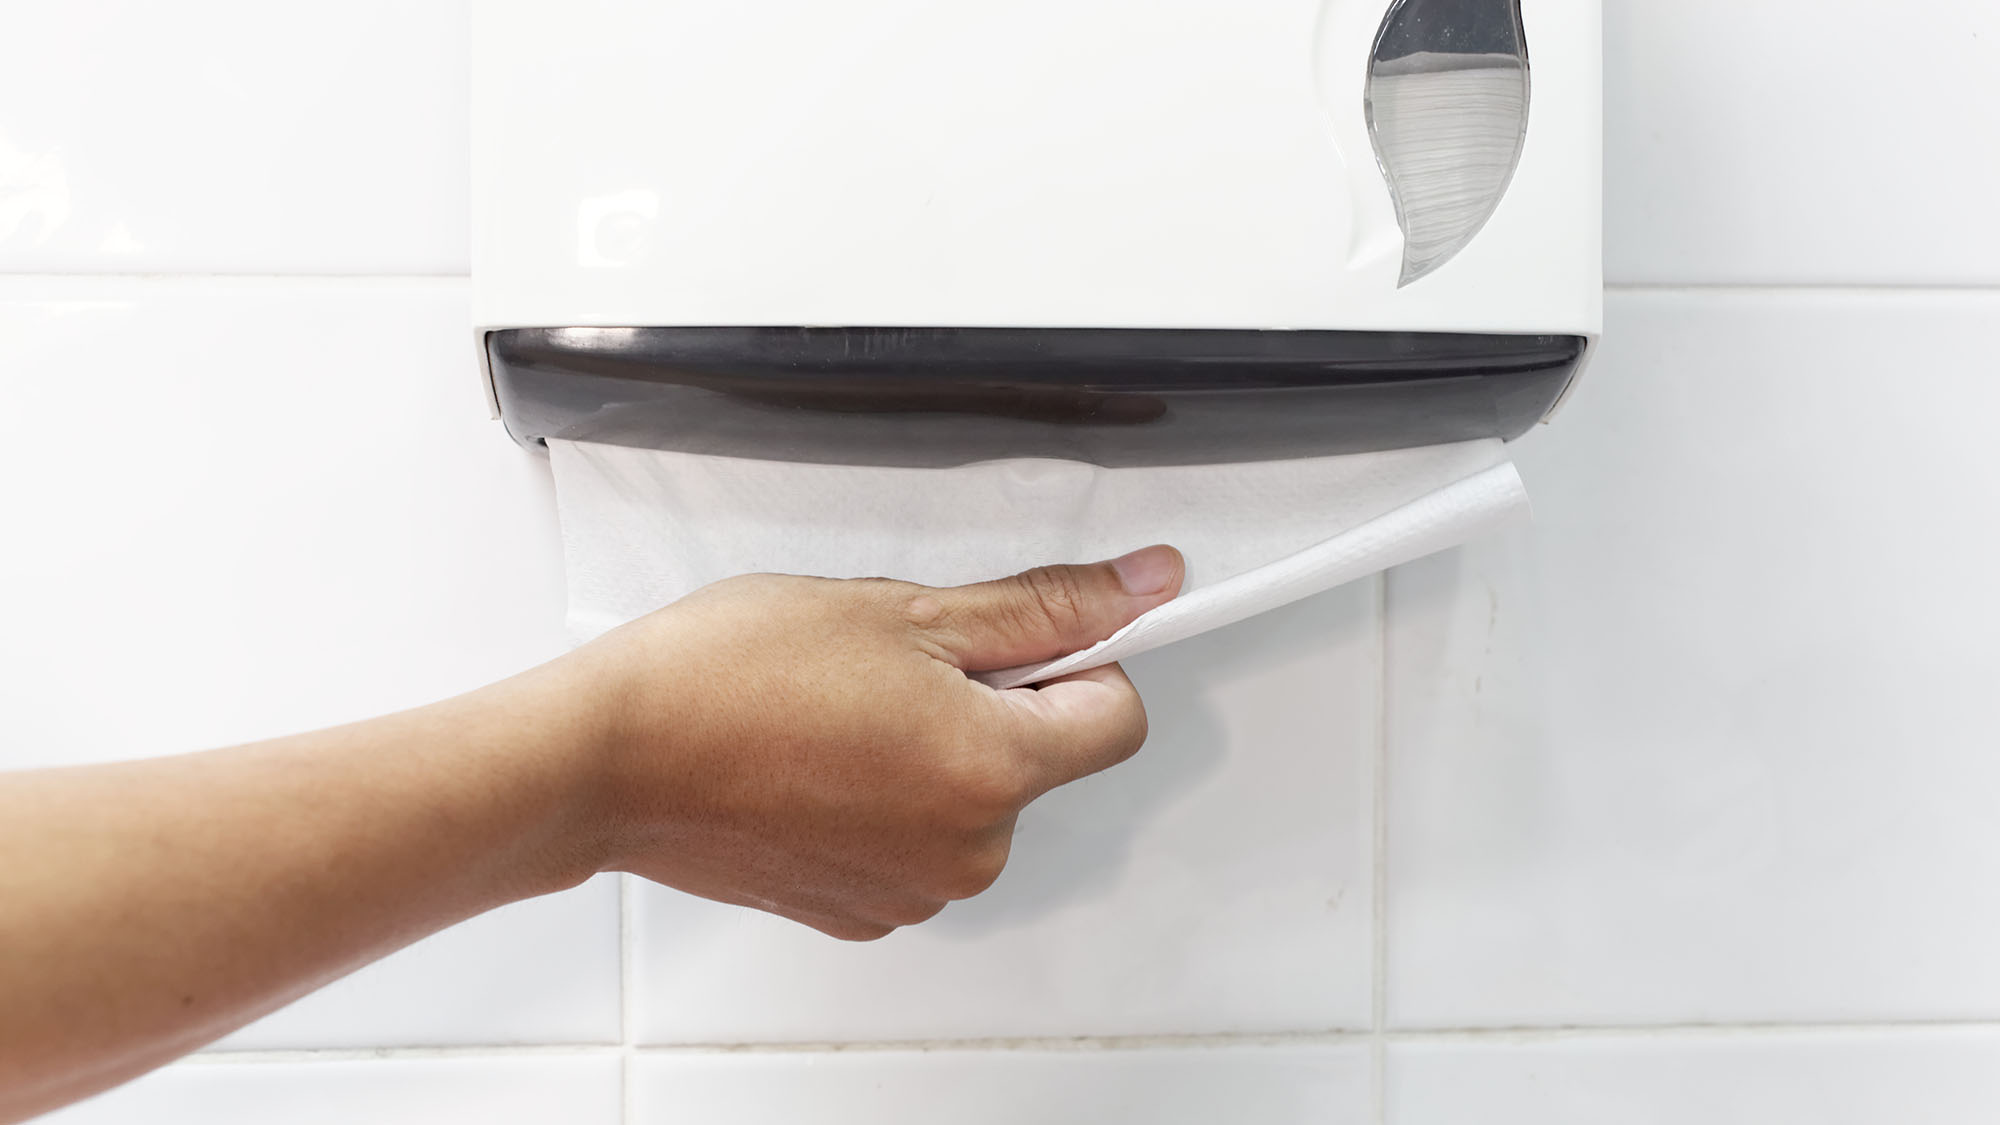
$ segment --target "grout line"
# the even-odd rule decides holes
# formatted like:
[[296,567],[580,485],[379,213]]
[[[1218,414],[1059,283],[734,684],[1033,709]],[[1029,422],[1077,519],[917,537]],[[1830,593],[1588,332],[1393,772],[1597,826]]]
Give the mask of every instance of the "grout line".
[[133,273],[107,272],[22,272],[0,271],[0,283],[46,281],[73,283],[102,281],[123,282],[227,283],[231,282],[322,283],[370,282],[383,283],[426,282],[465,282],[470,280],[470,272],[454,273],[311,273],[204,272],[200,271]]
[[1391,1042],[1413,1044],[1473,1043],[1533,1043],[1598,1039],[1660,1039],[1784,1037],[1859,1034],[1891,1034],[1933,1031],[2000,1032],[2000,1020],[1984,1019],[1891,1019],[1875,1021],[1782,1021],[1722,1023],[1677,1023],[1588,1026],[1584,1025],[1415,1029],[1389,1031],[1386,1036]]
[[1956,283],[1869,284],[1851,283],[1733,283],[1727,282],[1617,283],[1607,282],[1604,287],[1606,293],[1625,293],[1656,294],[1661,293],[1777,295],[1792,294],[1868,296],[1908,296],[2000,293],[2000,285],[1978,282]]
[[1506,1044],[1601,1039],[1678,1039],[1708,1037],[1766,1037],[1947,1031],[2000,1033],[2000,1019],[1894,1020],[1870,1022],[1766,1022],[1762,1023],[1440,1028],[1436,1029],[1330,1030],[1303,1032],[1180,1034],[1140,1036],[1008,1038],[853,1042],[813,1041],[755,1043],[688,1043],[637,1046],[639,1054],[731,1053],[823,1053],[998,1051],[1010,1050],[1103,1051],[1163,1049],[1466,1043]]
[[619,1116],[622,1125],[630,1125],[635,1119],[634,1107],[635,1093],[635,1067],[632,1049],[628,1046],[622,1048],[619,1060],[619,1077],[620,1085]]
[[[138,283],[224,284],[240,282],[313,285],[364,283],[387,285],[406,283],[470,282],[471,273],[360,273],[150,272],[0,272],[0,286],[20,282],[74,284],[97,282]],[[1830,282],[1752,283],[1726,282],[1607,282],[1603,287],[1606,293],[1671,294],[1725,293],[1774,295],[1797,294],[1873,296],[1983,294],[2000,295],[2000,282],[1973,282],[1877,283]]]
[[1378,574],[1376,586],[1377,695],[1374,728],[1371,828],[1371,1027],[1370,1050],[1371,1082],[1371,1120],[1377,1125],[1386,1123],[1386,1097],[1387,965],[1388,945],[1387,922],[1388,871],[1387,862],[1389,648],[1389,576],[1386,570]]
[[1031,1037],[900,1041],[802,1041],[751,1043],[739,1042],[700,1042],[637,1045],[635,1052],[641,1055],[667,1055],[701,1053],[764,1054],[1037,1051],[1089,1052],[1365,1044],[1374,1033],[1363,1030],[1331,1030],[1308,1032],[1186,1034],[1124,1036]]
[[297,1049],[205,1050],[182,1057],[173,1065],[239,1065],[277,1063],[433,1059],[604,1056],[622,1053],[622,1045],[603,1043],[578,1043],[574,1044],[497,1044],[478,1046],[422,1046],[369,1048],[305,1048]]
[[174,1065],[247,1065],[276,1063],[479,1058],[574,1057],[636,1057],[698,1053],[775,1054],[906,1052],[936,1053],[1023,1050],[1089,1052],[1299,1046],[1347,1046],[1374,1044],[1475,1044],[1508,1045],[1597,1040],[1665,1040],[1699,1038],[1767,1038],[1857,1034],[1890,1035],[1925,1032],[2000,1033],[2000,1019],[1899,1019],[1875,1021],[1822,1021],[1487,1027],[1118,1036],[1044,1037],[849,1042],[823,1041],[740,1043],[624,1044],[620,1043],[240,1050],[207,1050],[187,1056]]
[[619,926],[620,1080],[620,1120],[628,1125],[634,1120],[633,1106],[636,1075],[633,1061],[636,1038],[637,1011],[633,998],[636,957],[635,934],[633,921],[636,893],[635,876],[621,872],[616,876],[619,881]]
[[636,1012],[632,997],[635,957],[633,915],[635,892],[632,875],[621,872],[616,875],[619,887],[619,996],[620,1044],[628,1046],[636,1041]]

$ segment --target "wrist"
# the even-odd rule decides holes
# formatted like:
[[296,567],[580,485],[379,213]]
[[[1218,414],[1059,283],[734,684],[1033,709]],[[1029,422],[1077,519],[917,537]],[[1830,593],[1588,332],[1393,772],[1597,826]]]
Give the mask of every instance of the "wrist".
[[514,845],[519,886],[509,897],[522,898],[567,889],[612,866],[615,857],[617,788],[613,769],[617,703],[598,678],[579,668],[573,655],[451,702],[476,713],[466,727],[479,733],[467,741],[477,769],[491,783],[494,800]]

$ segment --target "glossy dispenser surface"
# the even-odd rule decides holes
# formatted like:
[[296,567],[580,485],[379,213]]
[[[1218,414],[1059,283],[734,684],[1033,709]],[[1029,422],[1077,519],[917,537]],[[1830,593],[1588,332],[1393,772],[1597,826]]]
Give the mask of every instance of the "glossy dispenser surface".
[[1113,466],[1290,458],[1519,435],[1547,416],[1572,383],[1600,328],[1597,0],[1280,0],[1250,7],[1213,0],[1029,0],[1001,11],[884,0],[717,5],[629,0],[491,0],[475,13],[475,313],[480,360],[507,431],[530,446],[552,437],[783,460],[940,466],[1010,456],[1068,457]]

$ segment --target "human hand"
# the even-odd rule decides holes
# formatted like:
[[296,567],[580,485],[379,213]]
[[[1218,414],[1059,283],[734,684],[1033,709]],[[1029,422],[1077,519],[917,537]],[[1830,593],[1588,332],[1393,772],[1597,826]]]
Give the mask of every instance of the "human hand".
[[1042,792],[1125,759],[1144,741],[1145,715],[1133,687],[1114,665],[1027,689],[993,690],[966,675],[1050,659],[1091,645],[1179,592],[1184,564],[1171,548],[1152,548],[1109,564],[1052,568],[980,585],[943,590],[884,580],[840,581],[760,575],[719,583],[544,666],[453,699],[357,723],[213,751],[0,776],[0,1123],[22,1119],[145,1072],[421,937],[500,905],[575,885],[599,870],[627,870],[699,895],[783,914],[841,938],[874,939],[986,888],[1003,868],[1018,811]]
[[932,917],[948,903],[983,892],[1002,872],[1019,810],[1048,790],[1127,759],[1146,738],[1146,717],[1136,690],[1115,664],[1029,688],[995,691],[966,674],[1018,666],[1087,648],[1178,593],[1185,570],[1177,551],[1157,546],[1105,564],[1045,568],[993,582],[942,590],[889,580],[835,580],[757,574],[718,583],[584,646],[567,659],[602,719],[603,781],[598,802],[605,869],[626,870],[697,895],[784,915],[839,938],[866,941]]

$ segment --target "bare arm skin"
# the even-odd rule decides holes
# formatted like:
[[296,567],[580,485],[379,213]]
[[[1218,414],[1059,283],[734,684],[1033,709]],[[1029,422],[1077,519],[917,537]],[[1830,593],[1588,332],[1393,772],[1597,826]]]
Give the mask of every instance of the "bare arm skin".
[[1144,708],[1120,669],[1109,667],[1029,689],[992,691],[964,674],[1048,659],[1093,644],[1178,592],[1183,566],[1173,551],[1157,547],[1113,563],[1049,569],[981,585],[938,590],[898,582],[755,576],[719,583],[538,669],[456,699],[378,720],[231,749],[108,765],[0,775],[0,1121],[16,1121],[137,1076],[417,939],[499,905],[573,886],[599,871],[626,870],[704,897],[780,913],[843,939],[874,939],[984,890],[1003,868],[1017,812],[1045,791],[1123,760],[1145,739]]

